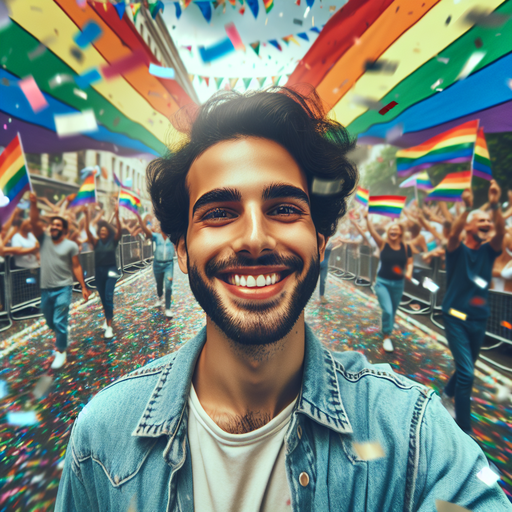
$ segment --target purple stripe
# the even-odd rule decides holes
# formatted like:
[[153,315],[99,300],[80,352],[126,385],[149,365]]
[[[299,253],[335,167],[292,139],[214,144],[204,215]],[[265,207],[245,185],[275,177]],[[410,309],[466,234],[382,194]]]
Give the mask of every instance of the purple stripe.
[[493,179],[493,176],[485,172],[480,171],[476,169],[473,169],[473,176],[476,176],[484,179],[490,181]]
[[7,222],[10,216],[20,201],[22,197],[26,191],[30,190],[30,186],[27,184],[23,189],[18,192],[15,197],[11,199],[10,203],[6,206],[0,208],[0,222],[2,225]]

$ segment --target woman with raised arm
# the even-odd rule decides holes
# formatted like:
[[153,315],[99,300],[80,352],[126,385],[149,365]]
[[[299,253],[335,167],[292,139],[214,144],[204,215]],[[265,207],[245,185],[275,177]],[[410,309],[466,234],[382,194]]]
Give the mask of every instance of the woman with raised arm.
[[403,294],[405,279],[412,279],[413,261],[412,252],[408,244],[404,244],[403,240],[404,234],[403,227],[397,223],[391,223],[388,227],[385,240],[378,234],[366,212],[365,217],[371,235],[380,249],[380,258],[375,290],[382,312],[382,323],[383,347],[386,352],[394,352],[394,347],[390,338],[393,330],[395,316]]
[[117,205],[115,210],[116,230],[107,222],[103,220],[98,220],[98,238],[94,237],[89,228],[89,211],[86,205],[84,208],[85,218],[85,229],[88,241],[94,249],[95,263],[95,279],[96,285],[104,311],[105,321],[103,325],[105,339],[111,339],[114,335],[112,327],[114,302],[114,291],[117,280],[120,276],[118,270],[116,259],[116,251],[121,235],[121,225],[119,217],[119,206]]

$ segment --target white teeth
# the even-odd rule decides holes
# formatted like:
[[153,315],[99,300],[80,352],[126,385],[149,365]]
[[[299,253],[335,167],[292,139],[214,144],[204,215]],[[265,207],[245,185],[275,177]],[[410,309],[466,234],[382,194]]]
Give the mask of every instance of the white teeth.
[[271,284],[275,284],[276,282],[276,274],[274,274],[276,273],[272,274],[271,279]]
[[246,285],[247,287],[247,282],[244,276],[241,276],[240,279],[240,285],[245,287]]
[[259,287],[263,287],[266,285],[266,281],[264,276],[263,275],[259,275],[256,280],[256,285]]
[[256,285],[256,281],[254,277],[250,275],[248,276],[247,277],[247,287],[255,287]]
[[263,287],[275,284],[277,282],[279,282],[281,277],[279,273],[275,273],[267,275],[259,275],[256,277],[249,275],[240,275],[232,274],[228,276],[228,282],[233,285],[245,287]]
[[267,286],[271,284],[271,279],[269,275],[266,276],[266,281],[265,283]]
[[240,286],[240,277],[239,275],[235,275],[235,282],[236,286]]

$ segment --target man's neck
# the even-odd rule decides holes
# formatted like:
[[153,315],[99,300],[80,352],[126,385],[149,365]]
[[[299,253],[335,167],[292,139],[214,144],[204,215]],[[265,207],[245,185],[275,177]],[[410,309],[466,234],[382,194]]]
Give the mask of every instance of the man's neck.
[[58,244],[59,244],[65,239],[65,235],[61,235],[58,239],[54,239],[51,237],[53,243],[57,245]]
[[301,387],[305,345],[305,336],[304,313],[302,313],[292,330],[286,337],[271,345],[255,347],[243,347],[228,339],[208,317],[207,320],[207,339],[196,365],[193,382],[199,401],[209,416],[222,428],[233,433],[243,433],[236,429],[232,430],[229,426],[243,424],[245,418],[253,418],[253,427],[246,430],[250,431],[259,428],[276,416],[297,397]]
[[479,239],[474,239],[476,238],[472,234],[468,234],[464,243],[469,248],[473,250],[477,250],[481,247],[482,243],[483,242]]

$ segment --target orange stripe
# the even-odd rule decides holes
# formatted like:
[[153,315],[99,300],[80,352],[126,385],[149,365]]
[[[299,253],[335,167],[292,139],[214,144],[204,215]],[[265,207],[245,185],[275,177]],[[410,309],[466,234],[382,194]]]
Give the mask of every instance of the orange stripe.
[[334,106],[349,90],[365,72],[364,66],[366,61],[375,61],[405,32],[415,25],[433,6],[441,0],[426,0],[420,4],[419,2],[406,6],[397,0],[393,2],[362,36],[358,43],[354,44],[337,62],[318,86],[317,91],[322,99],[329,105]]
[[22,156],[21,146],[18,144],[15,148],[11,153],[7,155],[3,162],[1,162],[0,169],[0,175],[3,175],[10,166],[21,156]]

